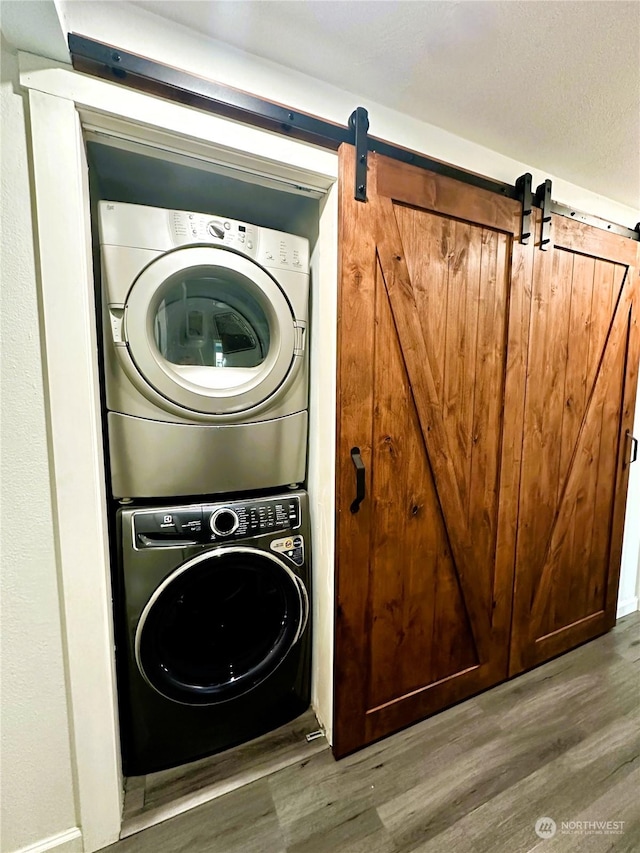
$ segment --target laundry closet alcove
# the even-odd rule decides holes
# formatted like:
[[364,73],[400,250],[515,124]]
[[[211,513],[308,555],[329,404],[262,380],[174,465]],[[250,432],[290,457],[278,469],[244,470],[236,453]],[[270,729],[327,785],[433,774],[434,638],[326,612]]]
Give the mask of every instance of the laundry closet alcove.
[[64,66],[26,54],[20,54],[21,83],[27,94],[30,122],[42,324],[44,340],[54,501],[57,528],[61,608],[64,614],[64,651],[68,680],[79,821],[85,850],[96,850],[116,840],[120,833],[122,794],[114,664],[105,485],[92,268],[89,175],[86,147],[89,138],[113,159],[110,180],[116,181],[116,159],[130,149],[169,163],[183,162],[220,182],[232,176],[283,192],[310,191],[318,199],[316,223],[304,225],[317,231],[311,254],[311,354],[308,488],[313,522],[314,619],[312,703],[322,724],[330,727],[332,700],[334,470],[337,253],[337,156],[333,153],[85,77]]
[[[21,55],[21,82],[28,95],[32,160],[55,515],[79,823],[85,850],[96,850],[117,839],[120,828],[122,777],[119,761],[102,442],[91,258],[89,171],[85,147],[87,140],[119,151],[144,150],[144,156],[223,174],[242,172],[266,186],[306,186],[321,196],[312,262],[312,295],[309,489],[313,513],[314,589],[314,680],[312,701],[322,723],[331,726],[332,704],[334,522],[338,233],[337,156],[332,153],[87,77],[38,58]],[[490,506],[492,533],[500,527],[500,562],[494,599],[491,576],[481,580],[481,601],[471,610],[470,642],[462,649],[452,641],[448,672],[436,660],[428,684],[416,683],[412,671],[393,669],[397,683],[378,682],[366,697],[367,649],[344,640],[368,638],[359,628],[365,621],[366,577],[363,541],[370,547],[367,526],[373,516],[366,502],[359,517],[348,514],[356,483],[353,461],[360,452],[371,468],[366,423],[356,410],[341,446],[338,472],[343,531],[352,532],[351,545],[340,551],[342,579],[347,578],[358,624],[343,629],[342,686],[347,683],[360,717],[336,750],[340,755],[486,686],[506,674],[505,636],[509,626],[509,551],[516,545],[500,504]],[[370,291],[341,318],[342,335],[352,333],[351,346],[371,345],[375,334],[388,362],[364,358],[365,371],[355,371],[353,388],[341,383],[342,402],[356,403],[369,393],[361,382],[363,373],[391,365],[378,388],[393,401],[404,379],[382,280],[390,267],[374,253],[354,259],[363,263],[366,274],[355,282]],[[486,277],[507,282],[511,268],[507,248],[517,256],[518,211],[502,211],[506,219],[473,220],[488,232],[479,241],[493,247],[506,275]],[[431,483],[428,465],[423,465],[423,494],[412,496],[403,509],[419,520],[429,498],[437,513],[440,498],[454,494],[467,480],[454,461],[443,483]],[[567,625],[544,624],[541,636],[522,636],[520,663],[515,656],[511,673],[538,662],[531,649],[554,634],[595,615],[570,612]],[[497,454],[485,453],[481,463],[493,466],[494,478],[511,476],[518,460],[503,441]],[[429,706],[429,689],[457,676],[469,686]],[[409,209],[413,199],[393,191],[388,198],[402,208],[400,228],[415,232]],[[397,652],[380,621],[374,641],[387,663]],[[431,222],[445,215],[469,225],[469,213],[435,209],[417,200]],[[519,307],[506,285],[494,300],[499,318]],[[394,450],[394,423],[381,430],[377,462]],[[498,358],[488,378],[508,396],[519,397],[499,381],[508,372]],[[571,416],[565,463],[578,455],[571,448],[582,431]],[[606,605],[598,627],[607,627],[613,616],[611,582]],[[499,631],[486,631],[495,601],[499,604]],[[374,530],[382,540],[394,523],[392,515]],[[465,618],[459,594],[453,609],[458,628]],[[473,605],[473,580],[466,574],[465,604]],[[442,587],[445,602],[457,586],[448,562],[449,589]],[[624,445],[617,440],[614,463],[623,464]],[[486,495],[477,487],[478,501],[467,501],[481,511]],[[362,205],[347,228],[367,218]],[[459,521],[455,501],[443,514]],[[617,425],[630,427],[630,405]],[[620,534],[622,511],[610,513]],[[631,341],[632,312],[627,312],[627,342]],[[463,534],[457,543],[463,553],[469,544]],[[360,577],[342,570],[356,564]],[[358,236],[367,243],[370,232],[364,227]],[[381,496],[394,509],[394,494]],[[475,661],[473,643],[484,647]],[[110,181],[119,180],[112,160]],[[414,457],[423,453],[418,435]],[[512,503],[516,502],[517,483],[512,483]],[[395,261],[402,263],[404,253],[398,248]],[[389,258],[389,245],[377,255]]]

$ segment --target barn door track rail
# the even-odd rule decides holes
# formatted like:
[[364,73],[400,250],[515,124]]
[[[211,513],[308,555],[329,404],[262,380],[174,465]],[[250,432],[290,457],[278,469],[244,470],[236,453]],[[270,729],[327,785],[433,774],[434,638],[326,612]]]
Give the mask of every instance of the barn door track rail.
[[368,134],[369,122],[367,110],[362,107],[355,109],[345,126],[273,102],[92,39],[71,32],[68,38],[72,63],[75,70],[173,101],[334,150],[345,142],[354,145],[356,152],[356,172],[354,195],[357,200],[366,201],[368,152],[375,152],[390,158],[428,170],[506,197],[522,201],[522,242],[528,241],[531,234],[531,211],[533,206],[541,208],[543,213],[541,249],[545,251],[550,241],[551,214],[565,216],[640,242],[640,223],[633,230],[551,200],[551,181],[547,179],[533,195],[531,191],[531,174],[522,175],[514,185],[484,177],[380,139]]

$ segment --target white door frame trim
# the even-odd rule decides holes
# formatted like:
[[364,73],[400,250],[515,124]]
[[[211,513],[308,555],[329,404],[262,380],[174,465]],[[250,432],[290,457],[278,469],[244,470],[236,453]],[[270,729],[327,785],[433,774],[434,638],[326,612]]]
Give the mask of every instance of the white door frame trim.
[[[106,511],[106,497],[94,310],[87,166],[82,135],[83,124],[107,133],[111,131],[200,157],[220,161],[327,190],[337,181],[337,157],[334,153],[248,127],[76,73],[70,67],[27,54],[20,54],[21,84],[26,93],[29,112],[28,135],[31,149],[35,236],[52,479],[52,496],[61,596],[61,609],[77,815],[85,852],[90,853],[116,841],[120,834],[123,778],[120,764]],[[332,432],[335,424],[327,421],[322,430]],[[335,240],[335,228],[329,228],[329,239]]]
[[54,530],[61,599],[62,626],[77,816],[86,850],[95,850],[117,839],[122,805],[122,777],[119,758],[112,627],[104,477],[101,470],[103,456],[94,314],[87,178],[79,118],[73,102],[38,91],[28,92],[30,126],[35,235],[43,346],[46,408],[48,420]]

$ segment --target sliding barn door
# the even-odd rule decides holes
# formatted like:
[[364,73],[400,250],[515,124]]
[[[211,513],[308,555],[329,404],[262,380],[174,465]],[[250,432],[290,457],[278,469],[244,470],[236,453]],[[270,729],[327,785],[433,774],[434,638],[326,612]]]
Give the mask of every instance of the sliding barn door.
[[[339,346],[337,466],[337,586],[334,747],[338,757],[507,677],[529,313],[529,293],[534,247],[519,245],[520,209],[515,201],[376,155],[370,155],[366,203],[354,201],[354,149],[341,147]],[[365,498],[353,513],[359,460],[364,464]]]
[[629,458],[639,354],[637,242],[565,218],[553,216],[550,250],[535,252],[533,274],[515,582],[511,668],[511,675],[560,653],[611,628],[615,620]]

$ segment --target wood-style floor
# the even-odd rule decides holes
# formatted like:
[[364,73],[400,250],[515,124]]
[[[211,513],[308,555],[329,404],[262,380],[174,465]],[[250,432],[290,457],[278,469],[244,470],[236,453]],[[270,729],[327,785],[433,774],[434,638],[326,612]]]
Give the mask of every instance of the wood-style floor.
[[247,743],[218,754],[179,767],[126,779],[121,838],[126,837],[267,776],[271,775],[284,768],[304,761],[319,751],[329,749],[324,734],[308,743],[305,737],[312,733],[320,734],[319,725],[313,710],[309,710],[293,721]]
[[[532,671],[337,762],[326,749],[288,767],[106,848],[113,853],[368,853],[548,853],[637,853],[640,849],[640,613],[623,618],[611,633]],[[552,838],[539,838],[534,829],[540,817],[552,818],[558,828]],[[624,822],[614,835],[612,828],[583,822]]]

